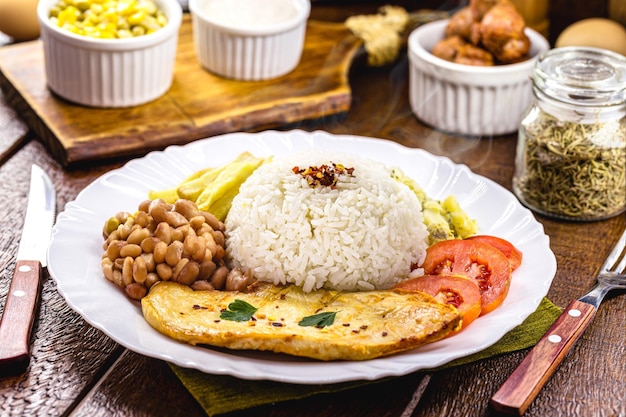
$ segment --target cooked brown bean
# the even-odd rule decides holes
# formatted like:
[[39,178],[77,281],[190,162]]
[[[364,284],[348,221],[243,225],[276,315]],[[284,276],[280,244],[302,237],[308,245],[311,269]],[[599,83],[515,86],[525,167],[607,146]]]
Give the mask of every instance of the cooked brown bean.
[[197,279],[200,269],[200,267],[198,263],[194,261],[190,261],[186,258],[182,260],[188,260],[184,264],[178,271],[175,277],[176,281],[184,285],[189,285],[193,283]]
[[128,256],[124,259],[122,270],[122,276],[123,282],[125,286],[130,284],[134,282],[133,277],[133,270],[134,260],[132,257]]
[[115,216],[115,217],[119,222],[120,224],[124,224],[131,215],[130,213],[122,211],[123,212],[118,212]]
[[113,230],[107,237],[105,243],[108,244],[113,241],[116,240],[120,240],[119,233],[116,228],[116,230]]
[[179,241],[173,241],[167,248],[165,255],[165,262],[169,265],[173,267],[177,265],[182,258],[183,250],[183,243]]
[[138,211],[135,216],[135,223],[143,228],[145,228],[149,225],[150,221],[150,217],[147,212],[143,211]]
[[101,260],[101,266],[104,274],[107,280],[113,282],[113,262],[108,258],[106,257]]
[[125,224],[121,224],[117,229],[120,241],[121,240],[126,240],[131,230],[131,226]]
[[145,286],[143,284],[139,283],[133,283],[129,285],[127,285],[124,289],[126,294],[131,298],[136,300],[140,300],[147,294],[147,290]]
[[158,264],[165,262],[165,257],[167,252],[168,244],[162,241],[159,241],[155,246],[153,251],[154,259],[155,263]]
[[157,273],[153,272],[151,272],[147,274],[146,282],[145,280],[144,285],[147,289],[150,289],[156,283],[161,281],[161,280]]
[[132,272],[134,281],[140,283],[144,283],[147,278],[147,273],[148,273],[145,261],[142,256],[139,256],[134,260]]
[[206,224],[204,216],[198,215],[194,216],[189,219],[189,224],[196,232],[196,234],[200,235],[202,233],[198,233],[198,232],[205,225],[209,227],[211,227]]
[[154,260],[154,254],[152,253],[143,253],[139,256],[143,259],[146,266],[146,269],[148,273],[154,271],[156,267],[156,263]]
[[189,235],[185,238],[184,245],[184,250],[185,254],[191,257],[196,261],[200,261],[204,260],[206,252],[206,241],[200,237],[193,235]]
[[150,237],[150,232],[149,230],[138,225],[137,224],[138,228],[137,228],[131,232],[127,239],[127,243],[140,245],[143,240]]
[[113,261],[120,256],[120,252],[121,248],[125,245],[125,242],[120,240],[116,240],[116,241],[111,242],[105,252],[106,256],[112,261]]
[[191,234],[196,235],[194,230],[192,229],[188,223],[185,224],[177,227],[175,230],[180,232],[182,235],[182,242],[189,235]]
[[117,285],[121,287],[124,287],[125,285],[123,281],[122,273],[121,270],[114,270],[113,273],[113,282]]
[[176,228],[188,224],[188,219],[183,215],[182,214],[175,211],[172,211],[168,212],[168,222],[172,227]]
[[157,223],[165,222],[167,223],[169,211],[168,210],[163,204],[153,204],[155,205],[151,205],[149,214],[152,216]]
[[208,249],[211,253],[211,257],[216,259],[217,251],[217,245],[215,241],[210,233],[207,233],[201,236],[205,239],[206,243],[207,251]]
[[126,259],[122,257],[118,257],[113,261],[113,265],[114,269],[121,271],[123,269],[123,265],[125,260]]
[[[224,288],[225,286],[226,280],[229,273],[229,268],[223,265],[218,267],[209,280],[217,289],[217,287]],[[224,285],[217,285],[222,282],[224,282]]]
[[217,219],[214,215],[208,212],[202,211],[201,213],[205,218],[206,222],[215,230],[225,230],[224,224]]
[[223,246],[217,245],[216,253],[213,255],[213,259],[217,260],[218,261],[222,260],[225,254],[225,251]]
[[152,200],[145,200],[141,202],[138,207],[138,210],[142,212],[149,212],[150,205],[152,202]]
[[191,288],[196,291],[205,291],[214,290],[215,288],[208,281],[204,280],[197,280],[191,284]]
[[166,281],[171,279],[173,274],[172,267],[165,263],[158,263],[156,267],[156,272],[159,277],[163,280]]
[[159,222],[156,227],[154,232],[154,236],[161,241],[168,245],[172,242],[172,230],[170,226],[167,222]]
[[143,240],[140,244],[141,248],[144,253],[150,253],[154,252],[154,248],[160,241],[161,240],[153,236],[150,236]]
[[205,223],[199,228],[201,229],[197,230],[196,231],[197,235],[201,236],[208,233],[209,234],[211,234],[214,230],[209,224]]
[[189,259],[187,258],[181,258],[175,266],[173,266],[173,276],[174,280],[177,280],[177,277],[180,272],[180,271],[189,261]]
[[171,229],[172,231],[172,241],[178,241],[182,242],[183,241],[185,236],[182,229]]
[[225,244],[225,238],[224,234],[221,231],[215,230],[211,233],[217,245],[222,246],[226,245]]
[[178,199],[174,204],[174,210],[179,213],[183,215],[186,219],[190,220],[193,217],[198,215],[198,211],[197,207],[195,203],[189,200],[185,199]]
[[132,257],[134,258],[138,256],[142,253],[142,247],[137,244],[127,244],[123,246],[122,246],[120,250],[120,256],[123,257]]
[[229,272],[226,280],[225,289],[229,291],[245,291],[249,285],[253,282],[252,278],[250,274],[243,273],[240,269],[235,268]]
[[[213,275],[217,268],[217,265],[213,262],[209,260],[206,260],[200,263],[200,270],[198,278],[200,280],[205,280],[209,279]],[[214,285],[216,289],[217,288],[219,287]]]

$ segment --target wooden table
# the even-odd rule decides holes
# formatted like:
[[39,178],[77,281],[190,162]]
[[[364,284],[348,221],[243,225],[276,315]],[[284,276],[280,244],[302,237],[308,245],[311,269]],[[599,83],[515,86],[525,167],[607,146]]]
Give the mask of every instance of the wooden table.
[[[41,307],[35,323],[31,363],[26,372],[15,376],[0,376],[0,416],[201,416],[205,413],[185,389],[166,363],[128,351],[88,324],[64,302],[47,274],[44,279]],[[510,189],[516,141],[515,134],[499,137],[465,138],[444,134],[422,124],[411,113],[407,97],[408,77],[406,56],[386,68],[353,67],[351,71],[352,105],[347,115],[290,126],[310,130],[316,129],[389,139],[410,147],[422,148],[434,154],[447,156]],[[416,374],[409,385],[403,377],[337,394],[322,395],[299,401],[276,404],[239,413],[248,416],[421,416],[476,416],[494,415],[487,402],[528,351],[518,352],[427,375]],[[625,416],[626,344],[624,333],[626,297],[614,296],[606,300],[594,321],[527,412],[527,416]],[[120,166],[122,162],[97,164],[72,170],[64,170],[9,106],[0,97],[0,145],[2,153],[0,176],[2,205],[0,212],[3,226],[0,232],[0,306],[4,305],[22,228],[30,164],[37,163],[50,174],[57,190],[57,205],[60,210],[86,186],[103,173]],[[547,297],[561,308],[590,288],[602,262],[626,226],[626,213],[608,220],[589,223],[561,222],[537,216],[551,240],[551,247],[557,257],[558,271]]]

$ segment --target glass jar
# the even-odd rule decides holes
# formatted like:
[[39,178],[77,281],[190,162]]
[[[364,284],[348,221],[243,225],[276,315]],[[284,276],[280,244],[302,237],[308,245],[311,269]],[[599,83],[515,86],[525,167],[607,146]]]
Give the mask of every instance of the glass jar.
[[626,56],[596,48],[566,47],[550,50],[536,61],[533,79],[534,102],[524,115],[520,124],[513,182],[513,191],[522,203],[536,212],[554,218],[585,221],[605,219],[616,215],[626,210]]

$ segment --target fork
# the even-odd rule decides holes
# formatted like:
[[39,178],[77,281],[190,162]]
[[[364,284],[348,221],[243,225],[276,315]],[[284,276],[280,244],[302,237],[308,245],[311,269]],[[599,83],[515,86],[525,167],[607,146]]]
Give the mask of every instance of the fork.
[[571,302],[552,326],[529,353],[490,400],[490,405],[497,411],[509,414],[523,415],[526,410],[555,371],[559,365],[593,319],[602,301],[607,293],[614,289],[626,289],[626,230],[622,235],[600,269],[595,286],[586,294],[577,300]]

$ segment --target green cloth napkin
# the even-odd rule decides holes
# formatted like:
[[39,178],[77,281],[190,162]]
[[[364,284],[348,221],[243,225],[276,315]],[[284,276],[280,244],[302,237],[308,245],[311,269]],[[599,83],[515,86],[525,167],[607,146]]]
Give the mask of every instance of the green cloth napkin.
[[[381,381],[352,381],[343,383],[316,385],[304,385],[284,383],[269,381],[254,381],[244,380],[229,376],[207,374],[193,369],[183,368],[170,364],[173,371],[209,416],[213,416],[273,403],[299,399],[319,394],[336,392],[375,383]],[[534,345],[555,321],[561,313],[561,309],[552,303],[548,299],[544,298],[536,311],[529,316],[524,322],[503,336],[497,343],[482,351],[469,356],[457,359],[437,369],[448,368],[527,348]]]

